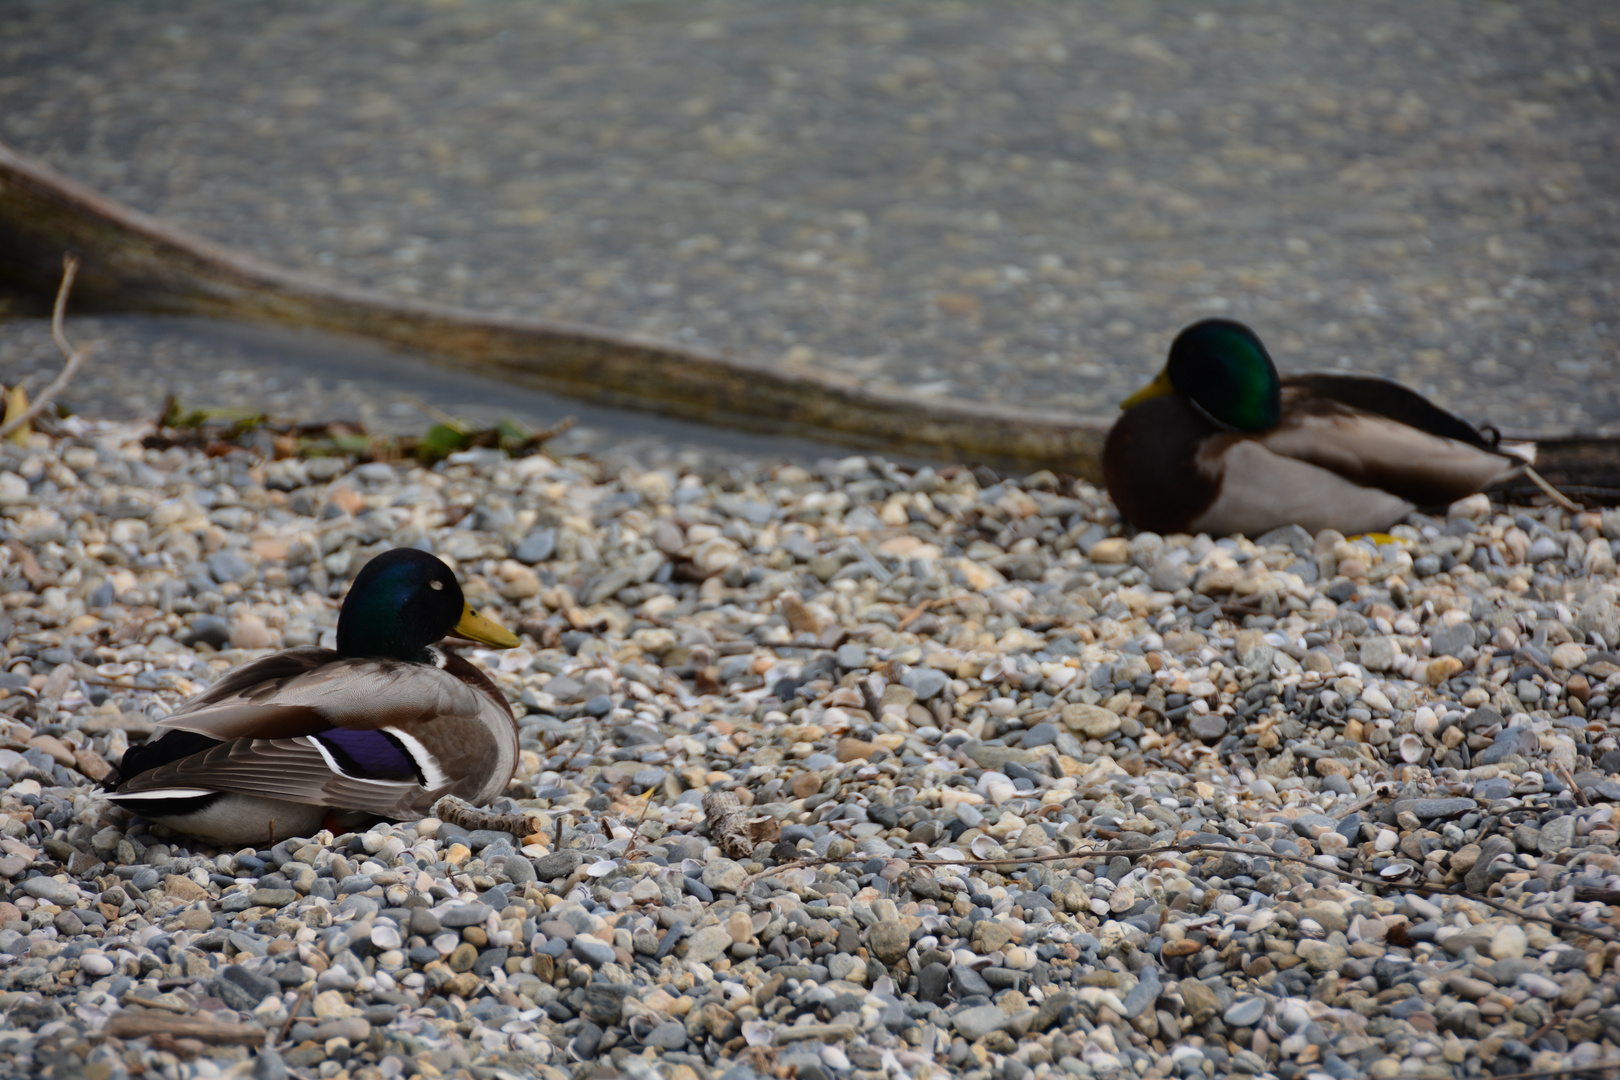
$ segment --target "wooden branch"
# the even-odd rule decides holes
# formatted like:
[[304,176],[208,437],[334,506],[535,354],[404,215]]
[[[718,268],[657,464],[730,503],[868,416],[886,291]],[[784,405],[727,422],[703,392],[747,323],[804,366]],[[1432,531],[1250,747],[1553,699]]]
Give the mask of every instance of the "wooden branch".
[[49,404],[71,381],[88,356],[88,350],[76,350],[67,339],[63,325],[66,303],[79,267],[79,260],[71,255],[63,256],[63,270],[53,309],[52,328],[53,339],[66,360],[63,370],[47,387],[38,394],[33,404],[19,414],[8,418],[0,426],[0,440],[23,428],[42,413]]
[[160,1035],[222,1045],[250,1045],[263,1043],[266,1031],[256,1025],[229,1022],[198,1014],[178,1015],[153,1011],[123,1011],[109,1018],[102,1033],[109,1038],[136,1039]]

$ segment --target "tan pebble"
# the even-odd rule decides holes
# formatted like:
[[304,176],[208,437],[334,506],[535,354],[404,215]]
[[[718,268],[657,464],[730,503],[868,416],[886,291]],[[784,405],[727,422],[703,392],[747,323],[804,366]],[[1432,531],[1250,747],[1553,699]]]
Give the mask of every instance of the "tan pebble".
[[1365,580],[1367,573],[1367,566],[1366,561],[1358,557],[1348,557],[1340,560],[1337,569],[1339,575],[1355,581]]
[[515,560],[505,560],[500,564],[497,574],[500,582],[498,589],[502,596],[509,600],[521,600],[538,596],[542,587],[537,573],[529,567]]
[[345,1018],[357,1014],[357,1010],[345,1000],[341,992],[336,990],[327,990],[316,995],[311,1006],[316,1017],[323,1019]]
[[446,861],[453,866],[459,866],[471,856],[471,849],[462,843],[453,843],[446,853]]
[[189,903],[207,899],[209,895],[208,891],[187,875],[169,875],[165,882],[164,890],[167,895],[183,902]]
[[1455,676],[1462,671],[1464,666],[1460,660],[1451,656],[1441,656],[1430,661],[1425,667],[1425,681],[1432,686],[1436,686]]
[[213,924],[213,919],[208,911],[200,908],[190,908],[181,913],[179,921],[183,928],[193,931],[200,931],[210,929]]
[[329,495],[329,501],[340,510],[351,515],[358,513],[364,506],[364,499],[359,492],[352,488],[345,486],[333,488]]
[[726,928],[733,941],[739,943],[750,941],[753,936],[752,920],[748,913],[743,911],[736,911],[728,918]]
[[820,791],[823,781],[822,774],[814,770],[797,774],[792,781],[792,790],[796,798],[806,798]]
[[1121,717],[1116,713],[1098,706],[1083,704],[1071,704],[1063,707],[1061,717],[1065,725],[1088,738],[1102,738],[1118,730],[1121,725]]
[[1571,642],[1566,642],[1555,647],[1551,653],[1551,659],[1555,667],[1569,670],[1573,670],[1584,664],[1586,660],[1586,651],[1581,645]]
[[1107,565],[1116,565],[1125,563],[1128,553],[1128,541],[1122,537],[1107,537],[1094,544],[1089,554],[1089,558],[1093,563]]
[[1168,957],[1188,956],[1198,952],[1203,947],[1199,942],[1188,939],[1184,939],[1177,941],[1167,942],[1162,946],[1161,955]]
[[229,639],[231,647],[246,650],[259,650],[273,647],[274,641],[272,634],[264,620],[254,612],[242,612],[231,622]]
[[1577,699],[1584,705],[1591,696],[1591,688],[1588,680],[1584,675],[1578,673],[1571,675],[1567,683],[1566,689],[1569,695]]
[[[43,751],[59,764],[68,767],[74,767],[75,759],[72,750],[54,736],[41,734],[33,737],[27,742],[29,746]],[[66,669],[71,671],[71,665],[63,665],[59,669]]]
[[837,757],[840,762],[847,762],[857,760],[867,760],[880,749],[875,743],[853,738],[844,738],[838,743]]

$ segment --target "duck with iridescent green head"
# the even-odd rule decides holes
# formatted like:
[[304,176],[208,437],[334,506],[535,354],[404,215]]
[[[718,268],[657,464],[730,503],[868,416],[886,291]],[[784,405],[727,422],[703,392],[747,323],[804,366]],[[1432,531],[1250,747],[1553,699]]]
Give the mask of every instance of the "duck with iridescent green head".
[[335,650],[313,647],[289,649],[240,667],[158,723],[153,738],[129,749],[105,784],[113,802],[146,818],[223,846],[261,846],[327,829],[340,833],[382,820],[420,820],[446,794],[481,804],[504,790],[516,768],[519,736],[511,707],[485,672],[437,642],[451,634],[497,648],[516,647],[519,639],[469,606],[450,567],[429,553],[400,547],[375,556],[358,573],[339,613]]
[[1384,530],[1418,507],[1441,507],[1518,473],[1532,460],[1533,448],[1498,446],[1469,424],[1394,381],[1365,375],[1309,374],[1281,377],[1262,342],[1249,327],[1231,320],[1209,319],[1185,328],[1173,342],[1166,365],[1155,381],[1122,402],[1124,413],[1109,432],[1102,458],[1106,485],[1124,519],[1137,528],[1162,533],[1257,534],[1294,523],[1313,533],[1330,528],[1349,535]]

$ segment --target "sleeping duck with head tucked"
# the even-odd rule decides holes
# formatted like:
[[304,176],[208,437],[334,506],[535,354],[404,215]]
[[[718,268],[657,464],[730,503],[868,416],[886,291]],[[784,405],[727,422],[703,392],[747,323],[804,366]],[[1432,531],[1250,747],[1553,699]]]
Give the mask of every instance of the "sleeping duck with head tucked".
[[1280,375],[1260,338],[1243,323],[1211,318],[1188,327],[1174,339],[1165,368],[1151,384],[1122,402],[1124,413],[1108,434],[1102,459],[1106,486],[1124,518],[1137,528],[1162,533],[1258,534],[1294,523],[1312,533],[1331,528],[1349,535],[1384,530],[1418,507],[1441,507],[1514,475],[1530,464],[1533,448],[1498,446],[1465,421],[1393,381],[1376,377],[1333,374]]
[[438,799],[451,794],[479,805],[503,791],[516,768],[519,735],[511,708],[485,672],[438,643],[450,633],[497,648],[516,647],[517,637],[470,608],[450,567],[422,550],[399,548],[377,555],[358,573],[339,613],[335,649],[298,647],[263,658],[230,673],[159,723],[150,741],[130,748],[106,784],[112,802],[146,818],[222,846],[264,845],[328,828],[340,833],[383,821],[425,817]]

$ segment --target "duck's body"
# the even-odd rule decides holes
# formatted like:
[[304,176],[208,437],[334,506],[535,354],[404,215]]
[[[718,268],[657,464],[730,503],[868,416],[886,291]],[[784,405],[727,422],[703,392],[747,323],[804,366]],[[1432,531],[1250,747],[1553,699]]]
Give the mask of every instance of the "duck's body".
[[1445,505],[1522,470],[1527,458],[1493,445],[1469,424],[1396,383],[1382,378],[1323,374],[1279,377],[1261,342],[1247,327],[1224,320],[1209,320],[1185,329],[1172,347],[1170,361],[1157,381],[1125,402],[1125,412],[1108,435],[1103,461],[1106,484],[1123,517],[1136,527],[1157,532],[1258,533],[1294,523],[1313,533],[1330,528],[1349,534],[1384,530],[1418,507]]
[[420,551],[397,549],[379,556],[361,571],[339,617],[339,649],[298,648],[267,657],[237,670],[160,722],[151,741],[130,749],[107,784],[113,802],[180,831],[223,845],[263,845],[329,828],[352,829],[380,820],[421,818],[445,794],[480,804],[502,791],[515,770],[518,746],[515,719],[503,696],[483,672],[451,651],[429,645],[452,630],[488,644],[510,648],[518,639],[468,609],[447,566]]

